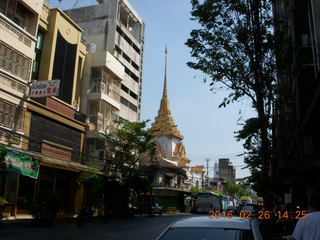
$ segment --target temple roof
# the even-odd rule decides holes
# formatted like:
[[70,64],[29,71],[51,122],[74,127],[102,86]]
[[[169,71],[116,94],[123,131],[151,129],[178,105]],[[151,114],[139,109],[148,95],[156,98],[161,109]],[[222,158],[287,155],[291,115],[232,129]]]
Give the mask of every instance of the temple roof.
[[151,125],[151,130],[155,131],[152,133],[156,136],[173,136],[181,140],[183,139],[183,137],[180,132],[177,128],[177,125],[175,125],[173,117],[171,115],[170,106],[167,93],[167,49],[166,47],[165,54],[165,66],[164,83],[163,94],[160,105],[160,109],[158,111],[158,115],[159,116],[155,117],[155,122]]

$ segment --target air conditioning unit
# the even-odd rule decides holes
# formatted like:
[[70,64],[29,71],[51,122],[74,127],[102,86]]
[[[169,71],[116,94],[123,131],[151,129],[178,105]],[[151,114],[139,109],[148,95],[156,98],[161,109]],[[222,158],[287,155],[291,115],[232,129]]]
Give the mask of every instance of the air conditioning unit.
[[96,51],[96,44],[94,43],[88,43],[87,46],[87,51],[91,53],[95,53]]

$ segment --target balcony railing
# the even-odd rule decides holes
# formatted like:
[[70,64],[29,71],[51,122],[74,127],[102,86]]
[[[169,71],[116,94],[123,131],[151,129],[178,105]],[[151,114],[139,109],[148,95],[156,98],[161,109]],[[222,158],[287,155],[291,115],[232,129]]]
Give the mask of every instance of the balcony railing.
[[[11,25],[11,20],[10,20],[2,14],[0,12],[0,26],[7,31],[13,36],[26,45],[26,46],[31,47],[32,39],[31,37],[27,36],[27,33],[20,30],[15,26],[14,26],[13,22]],[[34,39],[33,41],[35,41]]]
[[90,117],[89,115],[89,123],[93,124],[95,128],[94,128],[95,130],[103,132],[108,134],[109,133],[117,130],[117,126],[112,120],[104,118],[105,117],[95,115],[91,115]]
[[110,84],[106,79],[100,78],[96,78],[98,79],[91,79],[90,91],[91,93],[100,92],[107,95],[118,102],[120,102],[120,88],[114,84]]

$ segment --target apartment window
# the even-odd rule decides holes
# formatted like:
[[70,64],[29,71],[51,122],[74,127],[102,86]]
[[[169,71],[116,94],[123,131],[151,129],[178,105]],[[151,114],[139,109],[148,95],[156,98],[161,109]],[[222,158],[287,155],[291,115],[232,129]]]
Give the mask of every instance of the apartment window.
[[130,90],[125,86],[126,85],[121,84],[121,88],[124,92],[129,93]]
[[4,100],[0,99],[0,125],[10,128],[13,128],[17,130],[22,130],[23,122],[24,111],[19,107],[8,102]]
[[21,78],[25,80],[29,80],[30,71],[31,63],[31,59],[26,57],[10,47],[1,42],[0,43],[0,68],[2,68],[16,76]]
[[117,53],[121,55],[122,53],[121,49],[116,45],[115,44],[115,49]]
[[137,76],[127,68],[125,66],[125,72],[134,80],[139,83],[139,77]]
[[129,63],[132,61],[130,59],[129,56],[124,53],[122,55],[125,60]]
[[133,61],[132,60],[131,64],[135,69],[139,71],[139,66]]
[[138,97],[134,92],[130,91],[130,96],[137,100]]
[[136,106],[130,102],[126,99],[122,97],[121,96],[120,102],[127,107],[136,112],[137,112],[138,108],[137,110],[137,106]]
[[38,80],[38,78],[40,66],[41,55],[43,43],[44,34],[43,33],[39,31],[37,36],[37,40],[35,50],[35,59],[33,63],[32,75],[32,79],[34,79]]
[[131,40],[121,29],[118,25],[116,28],[116,30],[120,36],[122,36],[131,47],[132,45],[132,47],[140,56],[140,50]]
[[73,44],[67,41],[60,32],[58,32],[56,44],[53,68],[52,79],[60,79],[61,81],[59,90],[59,94],[58,98],[70,104],[72,100],[73,86],[73,81],[75,72],[75,68],[77,48],[77,44]]
[[0,13],[5,14],[6,2],[6,0],[0,0]]
[[26,14],[31,12],[26,8],[17,0],[0,0],[0,13],[4,14],[5,15],[19,26],[24,27],[24,17]]

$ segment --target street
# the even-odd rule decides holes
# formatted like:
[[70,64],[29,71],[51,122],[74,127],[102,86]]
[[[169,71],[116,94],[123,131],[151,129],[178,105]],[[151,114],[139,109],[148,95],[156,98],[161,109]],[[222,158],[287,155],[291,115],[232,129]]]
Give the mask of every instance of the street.
[[3,225],[0,229],[0,235],[2,240],[13,240],[17,239],[32,240],[40,240],[47,239],[45,240],[62,239],[75,239],[79,240],[84,239],[106,239],[127,240],[156,239],[163,230],[173,222],[180,219],[191,215],[166,215],[150,217],[143,215],[128,219],[113,219],[107,223],[103,223],[99,220],[95,219],[91,222],[86,224],[82,227],[78,227],[73,223],[58,224],[52,227],[33,227],[29,226],[15,227],[10,227],[8,228]]

